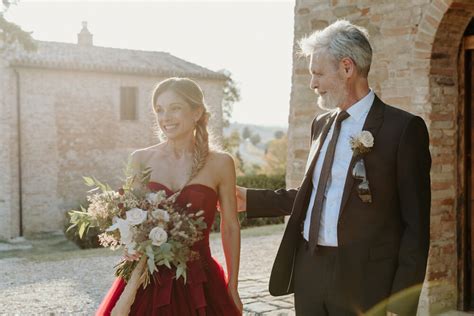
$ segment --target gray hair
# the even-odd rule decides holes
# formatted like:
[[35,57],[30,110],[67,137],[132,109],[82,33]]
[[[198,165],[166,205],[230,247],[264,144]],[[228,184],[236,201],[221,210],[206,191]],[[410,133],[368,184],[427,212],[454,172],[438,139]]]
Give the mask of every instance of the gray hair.
[[349,58],[355,63],[357,70],[362,76],[367,77],[369,72],[372,58],[372,49],[369,40],[367,29],[353,24],[346,20],[338,20],[325,28],[314,32],[310,35],[303,38],[298,42],[302,54],[305,56],[310,56],[316,51],[322,49],[330,53],[338,62],[344,58]]

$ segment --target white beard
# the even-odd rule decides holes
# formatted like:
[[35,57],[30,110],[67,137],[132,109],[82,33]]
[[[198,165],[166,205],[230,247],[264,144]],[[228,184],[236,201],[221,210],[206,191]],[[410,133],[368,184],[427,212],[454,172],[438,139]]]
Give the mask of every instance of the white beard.
[[339,107],[344,102],[345,96],[345,91],[341,91],[341,93],[327,93],[323,96],[319,95],[318,100],[318,105],[321,109],[330,111],[335,109]]

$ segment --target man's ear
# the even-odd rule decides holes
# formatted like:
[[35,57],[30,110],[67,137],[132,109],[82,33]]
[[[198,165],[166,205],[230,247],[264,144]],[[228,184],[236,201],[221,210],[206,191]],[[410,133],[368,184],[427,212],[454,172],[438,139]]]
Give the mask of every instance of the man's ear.
[[346,57],[342,59],[340,63],[341,63],[343,74],[346,78],[350,78],[351,77],[355,74],[356,68],[355,64],[353,60],[347,57]]

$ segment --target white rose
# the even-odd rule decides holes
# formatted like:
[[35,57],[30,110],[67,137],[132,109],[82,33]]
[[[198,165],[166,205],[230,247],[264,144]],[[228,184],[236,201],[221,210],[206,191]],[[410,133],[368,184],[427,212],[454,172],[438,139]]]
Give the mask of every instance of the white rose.
[[154,211],[152,211],[152,216],[157,219],[160,220],[167,222],[171,219],[170,218],[169,214],[166,210],[160,209],[154,209]]
[[115,223],[109,227],[106,231],[113,231],[117,229],[119,229],[120,233],[120,242],[126,245],[130,244],[132,241],[133,233],[131,229],[131,227],[128,221],[117,217],[114,218]]
[[148,193],[145,198],[150,204],[155,204],[153,205],[159,204],[165,199],[166,195],[164,191],[157,191],[159,192]]
[[159,227],[155,227],[150,231],[149,236],[150,240],[151,240],[153,245],[158,246],[159,246],[166,242],[168,238],[168,236],[166,232],[163,228]]
[[146,196],[146,200],[151,204],[156,204],[158,201],[158,194],[156,193],[148,193]]
[[374,139],[372,135],[369,131],[362,131],[359,136],[359,139],[363,146],[367,148],[369,148],[373,147],[374,143]]
[[133,208],[126,212],[126,219],[130,225],[134,226],[137,225],[141,224],[142,222],[146,220],[147,214],[147,212],[142,210],[142,209],[137,208]]

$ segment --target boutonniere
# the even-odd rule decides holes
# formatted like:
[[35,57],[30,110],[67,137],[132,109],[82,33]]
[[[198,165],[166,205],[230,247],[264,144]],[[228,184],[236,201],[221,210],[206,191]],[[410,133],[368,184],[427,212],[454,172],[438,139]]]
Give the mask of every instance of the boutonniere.
[[353,155],[357,157],[367,153],[370,152],[374,144],[374,138],[372,134],[368,131],[361,131],[358,135],[354,136],[351,136],[350,142],[351,148],[353,152]]

